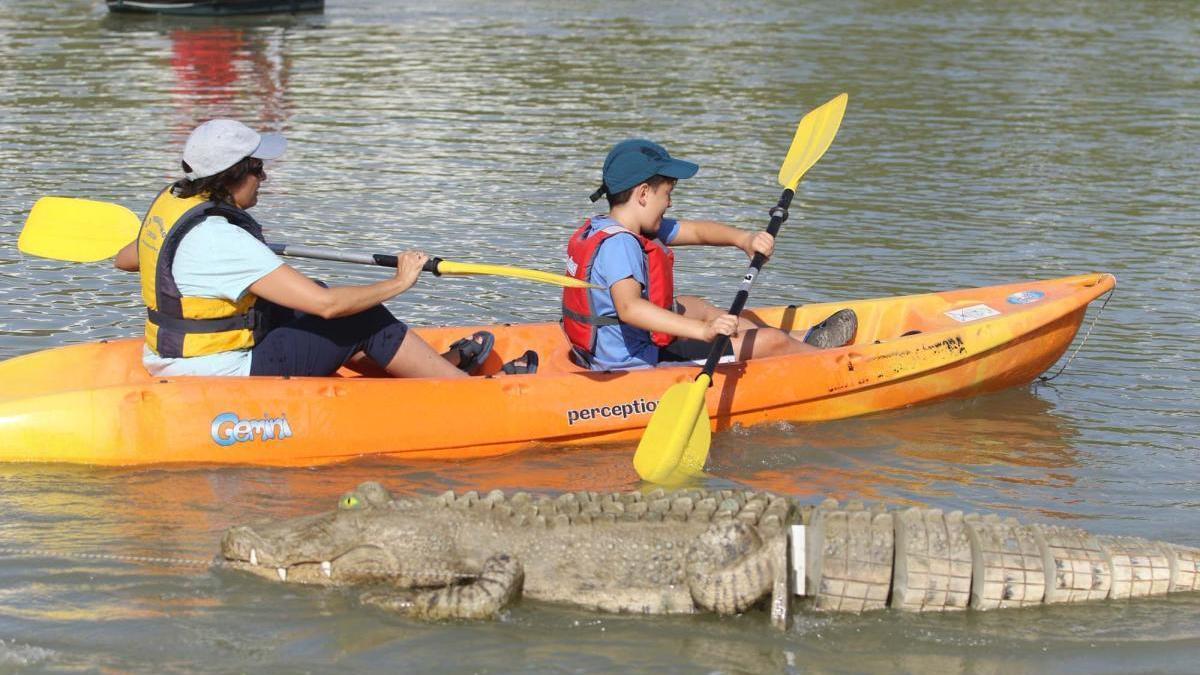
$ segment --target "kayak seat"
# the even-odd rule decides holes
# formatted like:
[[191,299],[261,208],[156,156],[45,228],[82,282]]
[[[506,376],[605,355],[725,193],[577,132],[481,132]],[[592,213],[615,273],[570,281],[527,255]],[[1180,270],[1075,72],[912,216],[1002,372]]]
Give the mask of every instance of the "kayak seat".
[[[588,354],[576,346],[571,345],[569,352],[569,359],[572,364],[584,370],[591,370],[591,360]],[[679,367],[683,366],[690,367],[704,366],[706,359],[702,358],[689,361],[667,362],[660,362],[655,368]],[[736,362],[736,356],[732,354],[722,356],[717,364],[726,364]],[[623,370],[641,370],[649,368],[649,366],[637,366]],[[621,370],[602,372],[623,372]]]

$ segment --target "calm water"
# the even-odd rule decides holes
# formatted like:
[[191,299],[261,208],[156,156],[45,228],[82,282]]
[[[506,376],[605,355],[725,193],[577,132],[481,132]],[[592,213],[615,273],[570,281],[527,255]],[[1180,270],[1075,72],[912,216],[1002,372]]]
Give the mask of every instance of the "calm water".
[[[29,207],[39,195],[59,194],[115,201],[140,211],[173,173],[186,132],[201,119],[232,115],[288,134],[289,154],[273,167],[257,214],[277,240],[371,251],[419,247],[451,259],[559,269],[566,237],[584,216],[608,145],[630,135],[651,135],[703,169],[676,191],[675,212],[759,229],[779,193],[773,180],[801,114],[846,90],[851,105],[833,148],[809,174],[751,302],[764,304],[892,295],[1098,271],[1115,272],[1120,285],[1076,361],[1052,384],[833,424],[757,428],[716,437],[708,485],[770,488],[818,501],[823,495],[984,511],[1200,545],[1200,490],[1197,486],[1200,372],[1198,193],[1200,189],[1200,5],[1188,2],[848,2],[836,10],[816,3],[699,1],[684,5],[544,0],[509,2],[330,0],[325,14],[221,21],[114,18],[95,0],[0,0],[0,357],[140,331],[136,280],[103,264],[75,265],[20,257],[15,241]],[[283,671],[312,670],[867,672],[1194,672],[1200,652],[1200,597],[951,616],[802,616],[787,635],[770,631],[764,617],[657,619],[596,615],[527,602],[496,623],[423,625],[357,606],[348,594],[281,587],[228,572],[107,560],[0,556],[0,669]],[[637,484],[626,448],[539,451],[474,463],[362,463],[308,470],[195,468],[130,470],[7,465],[0,468],[0,547],[125,556],[210,558],[225,527],[245,520],[329,508],[338,494],[364,479],[379,479],[400,493],[458,489],[627,489]],[[559,302],[553,289],[509,280],[426,280],[390,306],[411,322],[430,324],[553,319]],[[735,251],[683,249],[681,284],[727,304],[745,263]],[[376,280],[382,272],[335,264],[299,265],[334,283]]]

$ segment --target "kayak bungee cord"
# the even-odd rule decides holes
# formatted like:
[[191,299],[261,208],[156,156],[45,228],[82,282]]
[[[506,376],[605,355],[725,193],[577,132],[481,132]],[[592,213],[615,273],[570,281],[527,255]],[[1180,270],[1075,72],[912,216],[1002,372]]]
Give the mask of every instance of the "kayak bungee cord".
[[1048,382],[1061,375],[1083,348],[1109,301],[1115,292],[1115,286],[1105,294],[1104,301],[1097,312],[1079,344],[1059,370],[1052,375],[1048,376],[1043,375],[1038,377],[1036,383]]

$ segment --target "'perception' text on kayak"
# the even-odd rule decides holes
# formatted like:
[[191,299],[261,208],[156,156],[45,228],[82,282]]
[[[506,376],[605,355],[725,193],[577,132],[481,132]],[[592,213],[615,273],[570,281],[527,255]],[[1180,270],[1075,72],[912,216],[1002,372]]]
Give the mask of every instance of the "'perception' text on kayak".
[[658,400],[647,401],[644,397],[629,402],[609,405],[567,410],[567,420],[569,426],[573,426],[576,422],[606,418],[615,418],[626,419],[633,415],[650,414],[657,410]]

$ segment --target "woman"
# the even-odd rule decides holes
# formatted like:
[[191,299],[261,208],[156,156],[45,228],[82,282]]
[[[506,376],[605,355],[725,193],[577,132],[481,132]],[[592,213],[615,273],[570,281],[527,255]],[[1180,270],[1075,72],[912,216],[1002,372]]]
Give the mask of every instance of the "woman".
[[[266,244],[260,226],[246,211],[257,203],[260,186],[267,178],[262,162],[282,156],[287,142],[279,134],[260,134],[237,121],[219,118],[200,125],[189,136],[182,155],[185,178],[164,189],[150,207],[137,239],[119,251],[114,263],[117,268],[141,273],[143,299],[148,309],[143,363],[152,375],[253,375],[328,376],[361,352],[394,377],[466,377],[488,358],[494,337],[483,330],[458,341],[444,355],[437,352],[380,304],[413,287],[429,256],[417,250],[400,253],[394,278],[362,286],[325,287],[282,262]],[[537,354],[531,350],[503,366],[502,373],[536,373]]]

